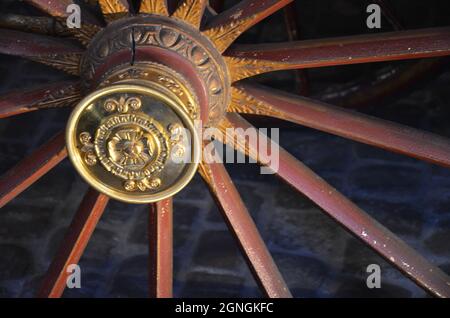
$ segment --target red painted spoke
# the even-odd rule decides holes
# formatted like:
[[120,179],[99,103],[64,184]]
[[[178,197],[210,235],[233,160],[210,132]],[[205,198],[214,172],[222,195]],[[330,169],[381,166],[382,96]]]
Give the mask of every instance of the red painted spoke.
[[32,16],[19,15],[7,13],[0,13],[0,28],[12,29],[21,31],[41,34],[54,35],[61,35],[63,36],[69,33],[66,28],[66,26],[56,19],[52,17],[42,16]]
[[178,7],[172,15],[172,17],[182,20],[186,23],[190,24],[196,28],[200,28],[201,21],[208,1],[204,0],[183,0],[179,2]]
[[287,286],[261,237],[257,228],[225,168],[222,164],[214,163],[210,164],[202,163],[200,169],[202,175],[208,185],[211,192],[221,209],[224,218],[230,230],[234,235],[239,244],[256,280],[264,291],[268,297],[292,297]]
[[64,132],[61,132],[47,143],[38,149],[19,163],[0,178],[0,208],[5,205],[53,168],[68,155],[65,146],[65,137]]
[[41,109],[57,107],[71,106],[81,98],[78,81],[68,81],[66,82],[46,85],[41,87],[26,91],[15,91],[0,97],[0,118],[4,118]]
[[[44,12],[54,17],[59,18],[60,21],[65,21],[64,19],[68,17],[70,13],[67,12],[67,7],[71,4],[76,3],[72,0],[24,0],[29,4],[34,6]],[[100,23],[96,17],[89,11],[82,7],[82,15],[83,23],[87,23],[92,24],[99,25]]]
[[171,198],[169,198],[150,205],[149,222],[148,234],[149,236],[149,296],[153,298],[172,298],[173,286],[173,203]]
[[450,141],[445,138],[426,132],[391,122],[379,119],[349,110],[336,107],[330,105],[267,88],[264,88],[246,84],[238,84],[233,92],[233,103],[230,110],[241,112],[261,114],[279,118],[350,139],[413,157],[450,168]]
[[45,64],[64,71],[75,76],[79,74],[79,65],[83,50],[69,41],[55,38],[47,36],[28,33],[17,31],[0,29],[0,53],[27,58],[37,62]]
[[[312,200],[335,220],[381,255],[389,262],[427,291],[439,297],[450,297],[450,278],[437,267],[430,263],[390,231],[368,215],[311,170],[284,150],[279,147],[279,165],[277,169],[273,168],[279,177]],[[229,126],[246,130],[253,127],[237,114],[228,114],[227,118]],[[259,162],[263,164],[271,162],[270,157],[266,157],[266,151],[258,152],[258,146],[250,142],[247,146],[246,153],[257,157]]]
[[241,34],[251,27],[280,9],[291,2],[293,0],[243,0],[231,8],[215,16],[208,24],[203,32],[207,36],[215,43],[218,50],[222,52]]
[[442,56],[450,55],[450,27],[405,31],[326,39],[279,43],[248,45],[237,45],[226,52],[226,59],[233,73],[233,80],[238,80],[261,73],[279,70],[308,68],[374,62],[411,59]]
[[212,19],[208,25],[208,28],[211,28],[230,25],[228,24],[249,18],[253,20],[251,25],[254,25],[263,19],[277,11],[292,1],[293,0],[243,0],[236,5],[229,9],[221,13]]
[[57,17],[67,17],[68,15],[66,12],[66,10],[69,5],[75,3],[71,0],[24,0],[28,3],[36,7],[52,16]]
[[53,298],[61,297],[66,286],[67,278],[72,273],[67,270],[69,265],[78,263],[89,241],[91,236],[94,231],[99,220],[103,213],[108,201],[108,196],[99,193],[93,189],[89,189],[79,207],[60,247],[50,266],[41,286],[37,294],[38,297]]
[[28,57],[50,56],[53,54],[82,54],[83,49],[73,44],[72,42],[58,38],[43,35],[39,35],[17,31],[1,29],[0,32],[0,53],[17,56]]

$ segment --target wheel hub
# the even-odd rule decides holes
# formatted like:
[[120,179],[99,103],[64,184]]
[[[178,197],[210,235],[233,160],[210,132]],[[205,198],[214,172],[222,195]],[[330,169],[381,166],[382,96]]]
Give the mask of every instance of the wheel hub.
[[173,195],[184,187],[191,179],[196,171],[200,156],[199,137],[193,121],[185,111],[186,106],[171,92],[155,85],[145,86],[138,82],[114,85],[99,89],[82,100],[75,109],[70,117],[67,129],[67,143],[70,158],[78,171],[90,185],[109,196],[122,201],[133,203],[144,203],[157,201]]
[[155,202],[173,195],[184,187],[194,175],[200,159],[200,139],[194,124],[195,120],[202,119],[202,126],[214,125],[223,117],[230,99],[230,84],[227,67],[221,55],[209,39],[191,26],[178,20],[160,16],[146,15],[120,19],[111,23],[94,37],[82,59],[81,70],[85,92],[93,92],[78,104],[69,121],[67,129],[67,140],[69,155],[79,173],[96,189],[116,199],[132,203]]

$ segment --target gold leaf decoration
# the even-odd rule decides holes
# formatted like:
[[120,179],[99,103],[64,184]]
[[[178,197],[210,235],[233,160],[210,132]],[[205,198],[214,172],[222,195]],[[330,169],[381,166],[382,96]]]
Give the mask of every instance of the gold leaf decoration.
[[216,137],[224,144],[226,144],[243,153],[247,156],[254,158],[259,158],[257,153],[246,140],[245,136],[241,135],[239,130],[235,129],[234,125],[229,121],[227,117],[224,117],[219,123],[217,127],[222,134],[222,136],[220,134]]
[[41,109],[48,108],[54,108],[67,106],[73,104],[81,99],[81,93],[79,85],[71,84],[63,88],[55,90],[48,90],[44,96],[29,107],[30,108],[37,108]]
[[78,29],[78,28],[69,29],[69,32],[78,40],[85,46],[88,46],[92,39],[101,29],[101,27],[95,25],[89,24],[82,24],[82,27]]
[[51,55],[28,57],[27,58],[33,61],[41,63],[63,71],[69,74],[74,75],[80,75],[79,67],[81,58],[81,54],[51,54]]
[[218,50],[222,53],[246,30],[253,25],[256,15],[254,15],[243,19],[235,20],[227,24],[211,28],[201,32],[210,39],[214,43]]
[[155,14],[159,15],[168,16],[169,14],[168,12],[166,0],[142,0],[142,1],[139,12],[142,13],[151,14]]
[[200,24],[202,19],[206,4],[206,0],[183,0],[179,5],[175,12],[171,15],[176,18],[180,19],[192,25],[197,28],[200,28]]
[[286,68],[286,63],[257,59],[253,59],[233,57],[223,57],[228,67],[229,71],[231,75],[231,81],[234,82],[250,77],[260,74],[281,69]]
[[212,173],[208,164],[202,161],[203,162],[200,162],[198,167],[198,171],[201,176],[210,187],[211,190],[215,191],[215,189],[212,177]]
[[127,14],[128,14],[129,10],[127,0],[99,0],[99,4],[103,14],[105,18],[108,22],[110,22],[117,19],[122,17]]
[[246,93],[246,91],[237,87],[232,87],[231,96],[232,94],[231,102],[226,111],[231,112],[249,114],[260,115],[280,118],[282,114],[274,109],[272,106]]

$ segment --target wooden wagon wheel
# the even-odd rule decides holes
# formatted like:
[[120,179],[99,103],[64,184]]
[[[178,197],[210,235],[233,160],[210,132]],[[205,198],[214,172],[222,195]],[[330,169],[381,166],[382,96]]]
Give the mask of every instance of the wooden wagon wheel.
[[[258,86],[244,80],[258,74],[283,70],[445,56],[450,55],[450,27],[272,44],[232,45],[238,36],[258,22],[289,4],[292,0],[244,0],[229,10],[216,14],[209,8],[206,0],[183,0],[172,8],[171,1],[143,0],[135,15],[126,0],[98,0],[107,23],[106,27],[94,17],[85,16],[81,29],[65,29],[60,27],[67,17],[66,8],[72,1],[26,0],[55,19],[23,17],[15,22],[16,28],[54,34],[67,33],[80,41],[83,47],[68,40],[18,31],[0,30],[0,53],[19,56],[49,65],[80,77],[80,81],[57,83],[25,92],[14,92],[0,98],[0,114],[2,118],[49,107],[70,106],[78,103],[69,121],[66,137],[63,131],[0,178],[0,207],[5,205],[69,155],[75,167],[92,187],[85,196],[37,295],[41,297],[60,297],[66,285],[67,266],[78,262],[108,201],[108,196],[130,202],[150,202],[149,213],[150,294],[155,297],[172,297],[172,195],[187,184],[195,166],[188,165],[176,173],[169,169],[165,153],[171,147],[179,146],[178,141],[167,137],[165,129],[176,131],[180,125],[186,127],[195,135],[191,120],[201,118],[207,127],[213,127],[223,132],[221,142],[235,141],[228,128],[252,128],[240,113],[278,118],[446,167],[450,167],[450,142],[442,137],[305,98]],[[428,292],[439,297],[450,297],[450,278],[427,261],[390,231],[373,219],[311,170],[284,150],[280,149],[278,176],[317,204],[331,217]],[[291,297],[290,293],[243,202],[222,164],[203,161],[197,167],[222,211],[225,220],[240,246],[257,282],[268,297]],[[235,148],[270,168],[270,158],[254,143],[231,143]],[[152,113],[147,104],[159,105],[160,117]],[[176,125],[165,126],[169,117]],[[191,137],[193,148],[198,147]],[[160,178],[152,177],[160,172]]]

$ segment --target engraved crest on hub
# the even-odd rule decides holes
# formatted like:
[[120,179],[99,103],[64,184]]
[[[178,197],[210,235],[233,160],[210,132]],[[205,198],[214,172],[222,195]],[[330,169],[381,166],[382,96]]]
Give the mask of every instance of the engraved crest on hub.
[[169,147],[169,139],[162,126],[151,117],[145,114],[130,112],[138,110],[142,104],[141,100],[136,97],[126,98],[122,96],[118,99],[110,98],[105,101],[103,108],[108,112],[117,114],[106,117],[96,131],[93,143],[91,142],[92,136],[87,132],[82,132],[79,137],[83,146],[81,150],[85,152],[84,160],[89,167],[99,162],[107,171],[124,180],[124,189],[130,191],[156,189],[161,185],[161,181],[156,175],[163,169],[168,157]]
[[168,139],[162,127],[150,117],[142,114],[131,114],[110,115],[105,121],[97,130],[94,142],[96,155],[103,166],[113,174],[125,180],[132,180],[137,182],[134,189],[129,185],[125,188],[129,191],[139,189],[143,191],[149,188],[153,188],[147,179],[152,177],[162,170],[167,160],[169,147]]
[[[170,145],[175,145],[165,131],[164,127],[151,117],[143,113],[135,113],[142,105],[141,99],[134,97],[126,98],[122,96],[117,99],[109,98],[104,102],[103,107],[111,115],[105,118],[97,129],[94,138],[87,132],[81,132],[79,139],[82,145],[81,150],[84,154],[84,161],[89,166],[93,166],[99,163],[108,171],[114,175],[124,180],[123,188],[127,191],[142,191],[159,188],[162,182],[158,175],[167,163]],[[180,124],[173,124],[181,129]]]

